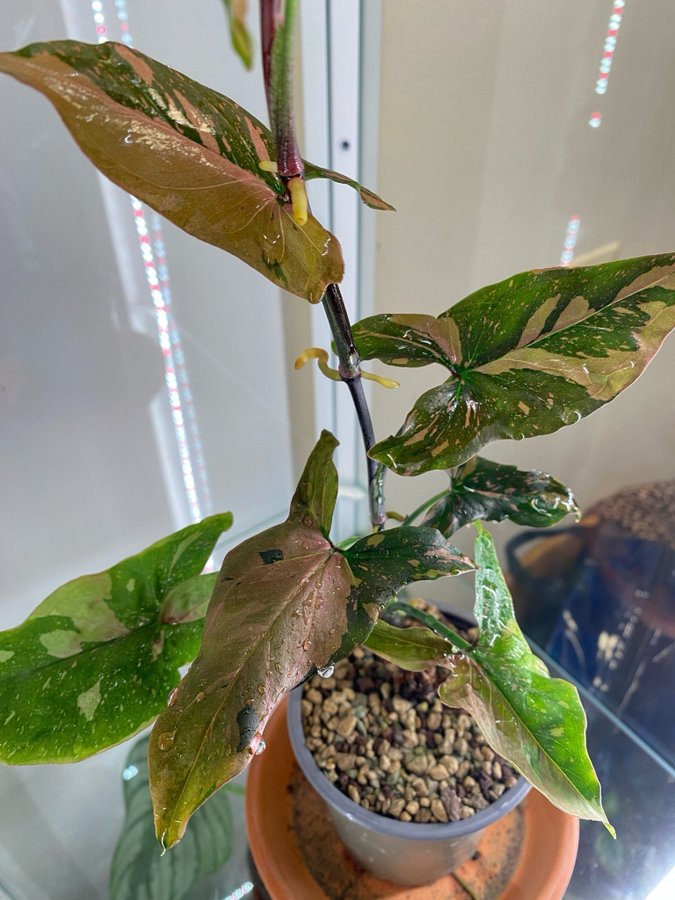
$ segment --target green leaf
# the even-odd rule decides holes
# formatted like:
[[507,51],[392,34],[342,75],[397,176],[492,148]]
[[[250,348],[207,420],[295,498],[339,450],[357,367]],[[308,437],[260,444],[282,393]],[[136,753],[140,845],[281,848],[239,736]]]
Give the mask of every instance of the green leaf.
[[478,520],[501,521],[506,518],[521,525],[533,527],[547,527],[555,524],[570,513],[577,515],[579,511],[571,491],[556,479],[540,470],[523,471],[512,465],[501,464],[479,457],[475,457],[450,473],[451,483],[447,492],[427,512],[422,524],[434,527],[448,537],[465,525]]
[[516,439],[550,433],[597,410],[637,379],[675,324],[675,253],[578,268],[551,269],[524,273],[476,292],[436,318],[425,315],[379,315],[354,325],[355,342],[362,359],[375,357],[396,366],[418,366],[438,362],[451,372],[447,382],[424,393],[416,402],[399,433],[376,444],[370,455],[402,475],[412,475],[436,468],[450,468],[462,464],[493,439]]
[[[273,141],[268,129],[230,99],[131,48],[110,41],[96,46],[70,41],[33,44],[15,53],[0,53],[0,69],[43,93],[52,102],[81,149],[105,175],[188,232],[239,257],[281,287],[313,302],[319,302],[327,284],[342,280],[343,262],[339,242],[312,215],[304,226],[297,225],[283,185],[274,173],[260,170],[260,162],[274,158]],[[341,178],[330,173],[310,167],[317,176]]]
[[253,65],[253,41],[246,25],[246,18],[248,11],[248,0],[223,0],[229,21],[231,41],[233,48],[242,61],[245,67],[250,70]]
[[195,815],[189,835],[174,853],[163,855],[155,839],[151,797],[149,793],[147,755],[148,738],[146,736],[134,745],[127,759],[123,775],[125,817],[122,831],[113,855],[109,885],[109,900],[182,900],[203,877],[218,870],[230,857],[234,841],[234,823],[228,792],[223,791]]
[[430,667],[447,664],[449,657],[456,652],[451,643],[444,638],[423,627],[396,627],[379,618],[364,645],[380,656],[408,671],[422,671]]
[[0,634],[0,761],[13,764],[28,764],[78,761],[127,738],[152,721],[166,705],[168,694],[179,681],[178,668],[192,659],[198,650],[204,609],[217,575],[200,575],[220,535],[231,526],[232,516],[227,513],[207,518],[168,537],[103,572],[74,579],[53,592],[22,625]]
[[358,192],[361,200],[364,204],[373,209],[381,211],[395,211],[395,207],[385,201],[372,191],[364,187],[359,183],[353,179],[329,169],[324,168],[310,163],[305,163],[305,171],[304,176],[306,181],[320,178],[327,179],[339,184],[348,185]]
[[357,595],[359,600],[385,604],[403,584],[473,571],[476,565],[454,546],[449,544],[435,527],[402,526],[374,534],[360,540],[347,549],[344,553],[357,580]]
[[475,718],[489,746],[513,765],[556,806],[573,815],[602,822],[614,834],[602,808],[600,785],[586,749],[586,717],[576,689],[565,681],[550,677],[545,666],[531,651],[516,622],[511,598],[500,569],[492,539],[480,524],[476,545],[477,562],[475,615],[479,626],[479,639],[471,650],[453,658],[453,675],[439,689],[440,698],[449,706],[464,708]]
[[331,659],[331,663],[336,662],[348,655],[355,647],[367,640],[377,616],[379,608],[391,600],[402,587],[413,582],[466,573],[475,570],[475,564],[455,547],[447,542],[436,528],[401,526],[363,538],[343,551],[355,579],[355,588],[352,594],[353,601],[348,610],[349,628],[338,651]]
[[316,669],[324,668],[347,653],[372,630],[381,604],[406,583],[419,577],[433,578],[468,570],[473,564],[446,543],[435,529],[397,529],[362,540],[345,553],[335,548],[328,536],[337,493],[337,473],[331,457],[338,441],[325,430],[307,463],[292,502],[287,521],[245,541],[226,556],[208,611],[200,653],[178,688],[172,703],[156,721],[150,743],[150,771],[157,835],[166,847],[179,841],[192,814],[215,790],[246,767],[258,745],[267,721],[283,695]]

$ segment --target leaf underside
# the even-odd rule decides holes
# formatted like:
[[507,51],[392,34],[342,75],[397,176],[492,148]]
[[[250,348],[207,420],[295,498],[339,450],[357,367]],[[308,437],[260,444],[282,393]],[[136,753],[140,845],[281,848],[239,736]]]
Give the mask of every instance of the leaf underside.
[[[31,45],[15,53],[0,53],[0,70],[39,90],[53,104],[81,149],[106,176],[192,235],[238,256],[279,286],[314,303],[320,300],[327,285],[342,280],[344,267],[339,241],[312,216],[303,227],[295,223],[284,187],[274,173],[261,171],[259,163],[275,158],[270,130],[230,99],[135,50],[111,41],[95,46],[70,40]],[[360,191],[364,202],[381,209],[389,205],[347,178],[308,164],[309,177],[325,177],[350,184]]]
[[200,653],[178,688],[171,705],[158,718],[150,740],[150,771],[157,835],[166,847],[179,841],[192,814],[217,788],[241,771],[252,758],[270,715],[283,696],[310,673],[344,656],[372,630],[380,608],[401,586],[417,578],[434,578],[469,570],[474,566],[434,529],[396,529],[361,540],[346,552],[339,551],[328,538],[337,491],[337,473],[331,457],[338,441],[324,431],[309,459],[293,499],[288,519],[246,541],[226,555],[208,611]]
[[423,521],[424,525],[435,527],[448,537],[464,526],[477,520],[501,521],[507,518],[520,525],[539,528],[554,525],[570,513],[577,515],[579,511],[571,491],[555,478],[539,470],[522,471],[515,466],[497,463],[481,457],[474,458],[451,472],[451,484],[445,496],[440,498],[428,511]]
[[78,761],[126,739],[151,722],[166,705],[167,696],[179,681],[179,667],[192,659],[198,650],[205,610],[217,576],[200,574],[221,533],[231,526],[232,516],[227,513],[207,518],[172,535],[103,572],[78,578],[56,589],[19,627],[0,633],[0,761],[14,765]]
[[399,433],[376,444],[370,455],[401,475],[413,475],[437,468],[452,468],[465,462],[490,441],[508,438],[519,439],[553,432],[599,409],[638,378],[675,324],[675,254],[664,254],[587,267],[540,270],[521,274],[476,292],[437,317],[425,315],[381,315],[368,318],[354,325],[355,342],[361,358],[376,358],[395,366],[422,366],[437,362],[451,372],[448,380],[419,397]]

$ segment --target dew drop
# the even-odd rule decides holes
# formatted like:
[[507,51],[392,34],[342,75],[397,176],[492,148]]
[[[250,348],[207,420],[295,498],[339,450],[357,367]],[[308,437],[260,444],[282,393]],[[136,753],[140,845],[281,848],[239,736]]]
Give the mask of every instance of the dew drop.
[[335,670],[335,667],[332,663],[327,666],[322,668],[317,668],[317,672],[320,677],[325,678],[330,678],[333,674]]
[[170,693],[168,697],[167,704],[170,708],[175,704],[178,692],[178,688],[174,688]]
[[166,732],[160,735],[158,739],[158,745],[159,749],[164,751],[169,749],[173,746],[175,737],[175,731],[173,732]]
[[255,751],[255,755],[258,756],[262,754],[266,749],[266,742],[262,739],[260,739]]

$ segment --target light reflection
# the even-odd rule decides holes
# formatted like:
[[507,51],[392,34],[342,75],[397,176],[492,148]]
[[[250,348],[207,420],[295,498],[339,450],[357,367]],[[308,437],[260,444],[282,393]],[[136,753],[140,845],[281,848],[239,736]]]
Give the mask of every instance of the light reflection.
[[560,261],[561,266],[569,267],[572,263],[574,258],[574,253],[578,239],[581,218],[577,215],[573,215],[568,222],[564,243],[564,249],[561,254]]
[[[183,484],[191,521],[197,522],[211,512],[210,492],[197,420],[179,331],[170,312],[171,298],[169,276],[161,220],[158,214],[145,208],[144,204],[129,194],[146,279],[155,311],[158,342],[163,356],[165,381],[181,467]],[[99,44],[110,40],[102,0],[91,0],[91,8]],[[126,0],[115,0],[115,12],[122,41],[129,46],[134,46],[129,26]],[[211,571],[214,563],[210,560],[206,571]]]
[[247,881],[237,888],[231,893],[225,896],[222,900],[240,900],[252,892],[254,888],[253,882]]
[[596,83],[595,90],[597,94],[602,95],[606,93],[610,74],[617,44],[618,33],[621,26],[622,18],[625,5],[625,0],[614,0],[612,13],[609,23]]
[[644,900],[671,900],[675,895],[675,868],[673,868],[666,875],[647,896]]

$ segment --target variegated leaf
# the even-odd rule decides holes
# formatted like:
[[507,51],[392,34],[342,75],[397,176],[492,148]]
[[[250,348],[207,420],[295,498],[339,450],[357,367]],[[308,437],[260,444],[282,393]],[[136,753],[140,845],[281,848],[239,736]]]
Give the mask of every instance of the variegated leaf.
[[445,576],[466,573],[475,570],[475,564],[454,546],[448,543],[440,532],[434,527],[401,526],[360,539],[344,552],[356,581],[348,613],[349,628],[339,649],[330,660],[336,662],[348,655],[354,648],[368,639],[380,607],[392,599],[403,586],[421,580],[434,580]]
[[449,706],[464,709],[474,717],[491,748],[515,767],[556,806],[573,815],[602,822],[614,834],[602,808],[600,785],[588,755],[585,742],[586,718],[576,689],[566,681],[551,678],[545,666],[531,651],[516,622],[512,602],[501,572],[491,537],[478,522],[475,616],[480,632],[473,645],[427,614],[404,603],[393,604],[394,608],[425,623],[426,627],[395,627],[379,620],[365,643],[373,651],[409,671],[419,671],[434,666],[450,669],[450,676],[439,688],[439,697]]
[[422,671],[429,668],[446,664],[455,651],[451,643],[446,639],[423,627],[396,627],[379,618],[364,645],[378,655],[408,671]]
[[253,42],[246,24],[246,19],[248,11],[248,0],[223,0],[229,22],[231,43],[234,49],[247,69],[251,69],[253,65]]
[[447,705],[465,709],[474,717],[491,748],[511,763],[556,806],[575,816],[602,822],[614,834],[602,807],[600,785],[586,749],[586,717],[576,689],[568,682],[550,677],[545,666],[531,651],[517,624],[510,595],[501,572],[491,537],[479,523],[476,550],[477,565],[475,614],[479,628],[478,640],[471,650],[452,658],[452,676],[439,688],[439,696]]
[[325,431],[308,460],[286,521],[245,541],[226,555],[208,611],[201,650],[165,712],[156,721],[150,744],[150,771],[157,835],[166,847],[179,841],[193,812],[216,790],[245,767],[255,751],[270,715],[284,695],[314,669],[323,668],[345,655],[372,630],[381,605],[407,583],[418,578],[436,578],[469,570],[474,566],[434,529],[397,529],[363,539],[344,552],[335,547],[328,536],[337,492],[337,473],[331,457],[338,441]]
[[[195,815],[188,837],[174,853],[162,854],[155,838],[151,799],[148,782],[148,738],[144,737],[133,746],[127,758],[123,774],[125,817],[120,836],[113,855],[109,884],[109,900],[182,900],[190,895],[191,889],[205,876],[218,870],[230,857],[236,836],[230,791],[223,791]],[[237,787],[233,789],[238,793],[244,789]]]
[[[111,42],[93,46],[69,40],[31,45],[19,51],[0,54],[0,69],[43,93],[55,107],[82,150],[105,175],[188,232],[239,257],[281,287],[313,302],[319,302],[327,284],[343,279],[343,259],[338,241],[311,215],[304,227],[297,224],[281,181],[271,172],[260,169],[260,163],[274,158],[273,143],[269,130],[230,99],[133,49]],[[309,165],[310,176],[349,180]],[[361,193],[370,205],[386,208],[372,193]]]
[[19,627],[0,633],[0,761],[13,764],[28,764],[78,761],[127,738],[146,725],[166,706],[167,697],[179,680],[178,668],[192,659],[198,650],[205,610],[214,587],[216,575],[200,575],[221,533],[231,526],[232,516],[228,513],[209,517],[172,535],[103,572],[77,578],[55,590]]
[[571,491],[555,478],[537,469],[528,471],[520,470],[516,466],[496,463],[481,457],[475,457],[450,473],[451,482],[447,492],[436,501],[425,516],[422,524],[438,528],[447,538],[465,525],[478,520],[502,521],[505,517],[518,524],[531,527],[544,527],[554,525],[570,513],[577,515],[579,511]]
[[478,291],[436,318],[425,315],[380,315],[363,320],[354,327],[355,342],[362,358],[377,358],[396,366],[418,366],[438,362],[451,372],[447,382],[422,394],[409,414],[400,433],[376,444],[370,455],[402,475],[411,475],[437,468],[460,466],[490,441],[507,438],[519,439],[553,432],[595,411],[631,384],[645,368],[675,324],[675,254],[663,254],[588,267],[527,272]]

